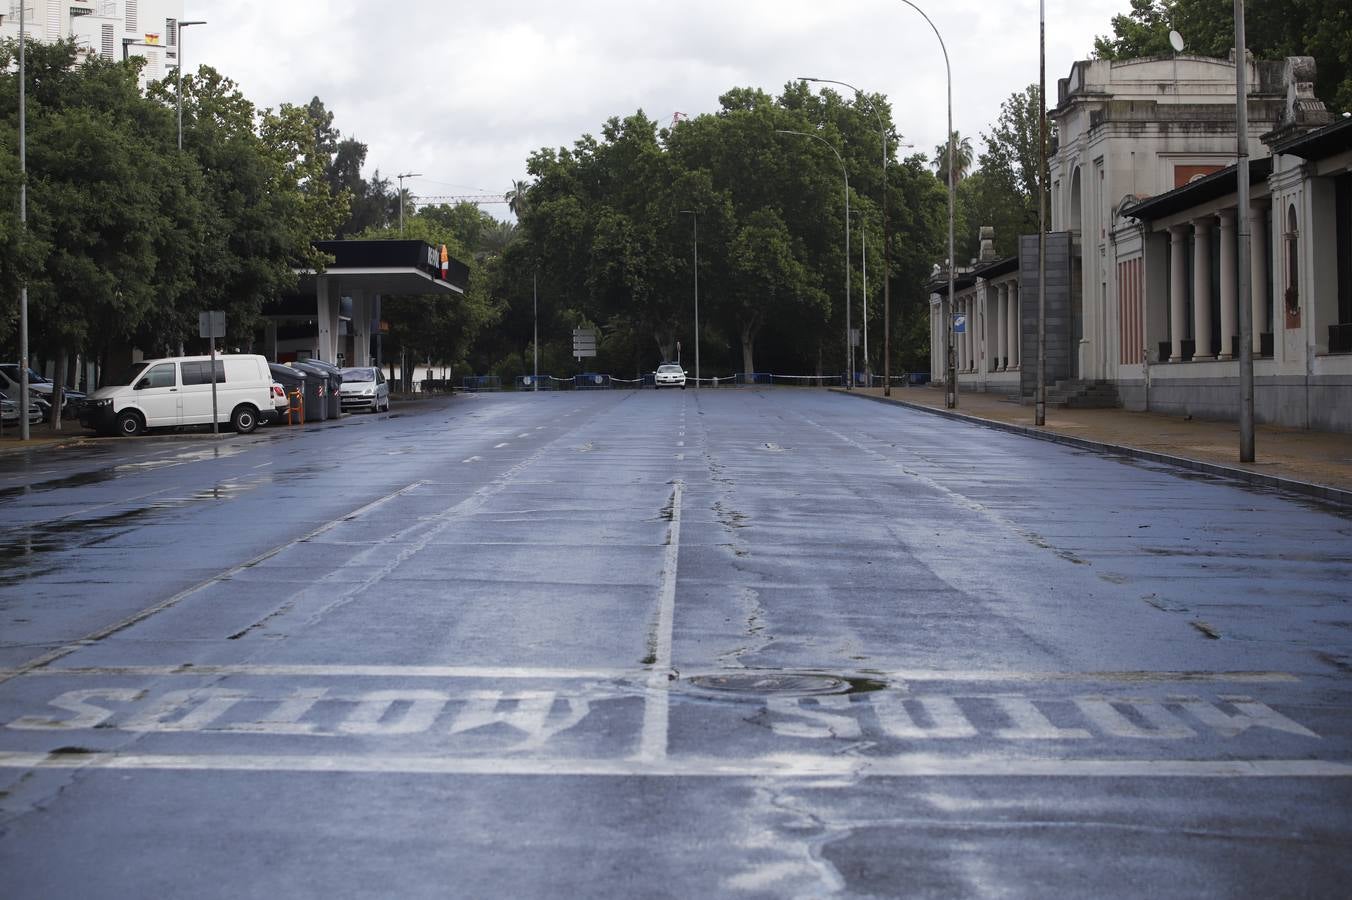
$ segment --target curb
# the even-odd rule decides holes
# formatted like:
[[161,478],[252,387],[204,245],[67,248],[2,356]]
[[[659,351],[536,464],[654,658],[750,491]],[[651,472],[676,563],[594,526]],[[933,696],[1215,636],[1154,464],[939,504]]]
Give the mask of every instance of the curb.
[[1325,485],[1285,478],[1128,446],[1096,441],[999,421],[897,399],[832,388],[832,392],[919,411],[996,430],[1097,452],[1156,462],[1258,486],[1267,487],[1352,508],[1352,491]]

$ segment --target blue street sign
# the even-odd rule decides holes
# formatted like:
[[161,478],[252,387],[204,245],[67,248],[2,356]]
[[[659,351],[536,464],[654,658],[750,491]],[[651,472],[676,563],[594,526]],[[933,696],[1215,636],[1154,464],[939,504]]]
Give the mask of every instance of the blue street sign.
[[965,327],[967,318],[965,314],[953,314],[953,331],[956,333],[965,333]]

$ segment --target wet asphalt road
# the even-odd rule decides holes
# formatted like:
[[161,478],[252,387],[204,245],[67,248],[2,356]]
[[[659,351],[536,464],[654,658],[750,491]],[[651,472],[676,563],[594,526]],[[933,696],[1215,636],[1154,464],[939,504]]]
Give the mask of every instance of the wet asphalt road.
[[0,461],[0,889],[5,897],[550,897],[1345,896],[1352,863],[1352,514],[1192,474],[1100,456],[815,390],[726,390],[459,396],[322,427],[243,437],[121,440]]

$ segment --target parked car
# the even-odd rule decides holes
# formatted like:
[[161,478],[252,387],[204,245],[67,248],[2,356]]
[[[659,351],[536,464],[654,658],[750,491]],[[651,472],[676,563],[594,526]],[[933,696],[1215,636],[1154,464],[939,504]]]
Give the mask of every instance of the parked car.
[[[17,425],[20,420],[18,411],[19,403],[17,399],[11,401],[5,393],[0,392],[0,422],[6,425]],[[28,420],[31,425],[42,421],[44,417],[44,411],[35,400],[30,399]]]
[[[50,409],[55,385],[50,380],[29,367],[28,373],[30,400],[36,401],[44,417]],[[17,363],[0,363],[0,391],[17,401],[20,394],[20,386],[19,381],[21,369]],[[63,393],[63,413],[77,415],[86,398],[85,393],[67,388]]]
[[341,407],[344,411],[364,409],[375,411],[388,411],[390,407],[389,385],[382,371],[375,367],[351,367],[342,369]]
[[99,388],[89,398],[79,414],[81,425],[103,432],[134,436],[150,428],[212,423],[214,381],[217,422],[228,423],[239,433],[248,433],[276,412],[271,385],[275,382],[264,356],[252,354],[228,354],[216,356],[214,368],[209,356],[161,358],[138,363],[115,384]]
[[659,389],[666,386],[685,388],[686,384],[686,374],[681,365],[665,363],[656,369],[654,386]]

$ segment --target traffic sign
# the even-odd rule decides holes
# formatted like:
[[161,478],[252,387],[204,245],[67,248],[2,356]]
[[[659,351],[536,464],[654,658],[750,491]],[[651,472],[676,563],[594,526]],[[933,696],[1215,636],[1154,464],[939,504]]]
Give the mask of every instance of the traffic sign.
[[575,328],[573,332],[573,356],[577,358],[588,357],[595,357],[597,340],[596,330],[591,328]]
[[967,317],[965,314],[953,314],[953,331],[956,333],[965,333]]
[[199,313],[199,337],[206,338],[223,338],[226,333],[226,315],[224,310],[208,310]]

